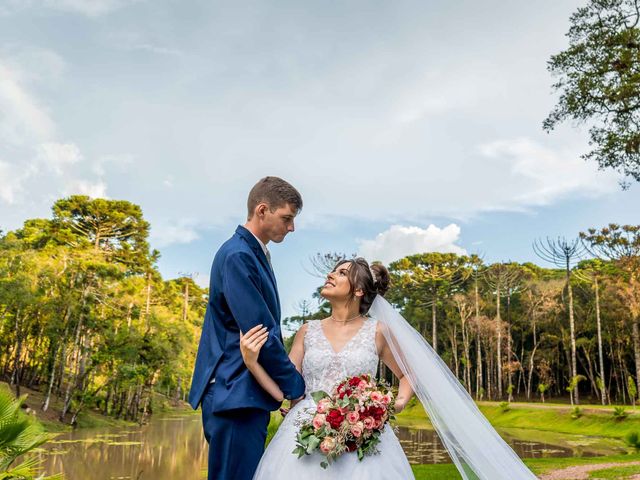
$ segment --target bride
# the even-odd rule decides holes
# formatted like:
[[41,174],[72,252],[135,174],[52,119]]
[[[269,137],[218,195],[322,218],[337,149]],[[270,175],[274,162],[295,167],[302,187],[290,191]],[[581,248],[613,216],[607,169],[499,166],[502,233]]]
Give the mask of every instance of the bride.
[[[357,455],[346,453],[340,456],[325,470],[320,467],[321,458],[318,453],[299,458],[293,452],[300,423],[310,418],[315,405],[310,393],[321,390],[329,392],[345,377],[367,373],[375,378],[379,359],[400,379],[395,405],[396,413],[402,411],[414,393],[418,396],[463,479],[510,480],[536,478],[484,418],[467,392],[432,348],[391,306],[383,297],[389,287],[389,272],[380,264],[369,265],[363,258],[340,261],[328,275],[320,294],[332,304],[329,318],[305,323],[296,334],[289,357],[306,381],[305,397],[293,405],[266,450],[254,476],[254,480],[288,479],[307,480],[335,478],[373,480],[414,478],[410,465],[392,429],[385,426],[378,446],[379,453],[358,460]],[[258,362],[259,352],[269,333],[258,325],[241,336],[241,351],[246,365],[260,385],[279,402],[284,399],[284,394]]]

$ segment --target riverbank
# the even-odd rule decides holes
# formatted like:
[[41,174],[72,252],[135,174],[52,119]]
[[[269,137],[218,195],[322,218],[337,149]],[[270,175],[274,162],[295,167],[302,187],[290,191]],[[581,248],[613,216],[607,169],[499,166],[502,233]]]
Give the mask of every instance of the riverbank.
[[[61,432],[70,430],[74,427],[60,421],[59,417],[62,410],[63,401],[55,396],[51,396],[49,409],[45,412],[40,409],[44,401],[45,394],[37,390],[21,387],[21,395],[27,396],[23,406],[27,412],[35,417],[44,427],[48,432]],[[99,410],[86,407],[78,416],[77,428],[95,428],[118,427],[126,428],[137,425],[136,423],[103,415]],[[163,414],[182,413],[186,415],[193,411],[186,402],[175,402],[162,395],[155,393],[153,398],[154,414]],[[9,390],[15,395],[15,389],[10,388],[8,384],[0,381],[0,387]],[[71,417],[70,413],[67,417],[67,422]]]
[[[563,404],[514,403],[504,406],[497,402],[481,402],[477,405],[492,425],[502,431],[513,429],[527,432],[527,436],[538,441],[553,441],[554,437],[568,434],[594,438],[590,442],[601,442],[607,438],[623,447],[623,440],[626,435],[633,432],[640,432],[640,413],[631,407],[626,407],[627,416],[623,418],[614,418],[615,406],[589,405],[580,406],[581,414],[577,419],[572,417],[573,407]],[[537,475],[545,479],[633,479],[640,478],[640,465],[630,465],[629,462],[640,462],[640,453],[630,447],[625,454],[590,457],[546,458],[524,459],[525,464]],[[437,465],[413,465],[414,472],[417,480],[454,479],[461,478],[453,464],[441,464]],[[421,404],[412,401],[412,405],[396,417],[397,423],[402,426],[431,430],[432,426]]]
[[[516,428],[528,430],[616,438],[621,439],[630,433],[635,432],[640,433],[640,412],[630,407],[625,408],[626,418],[620,418],[614,417],[615,408],[611,406],[589,405],[580,406],[581,414],[577,419],[572,417],[573,407],[562,404],[511,403],[505,408],[499,402],[479,402],[478,407],[494,427],[501,428]],[[415,428],[433,428],[421,404],[412,402],[412,405],[396,417],[399,425]]]

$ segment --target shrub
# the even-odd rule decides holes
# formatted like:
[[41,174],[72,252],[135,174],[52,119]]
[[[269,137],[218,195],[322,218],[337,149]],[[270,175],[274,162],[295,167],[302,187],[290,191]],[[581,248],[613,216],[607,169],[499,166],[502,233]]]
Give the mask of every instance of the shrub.
[[572,411],[571,413],[571,417],[572,419],[576,419],[580,418],[583,414],[582,409],[576,406]]
[[510,403],[505,401],[503,403],[502,401],[499,405],[500,410],[504,413],[509,411],[510,409]]
[[625,436],[624,440],[627,445],[636,449],[636,450],[640,450],[640,435],[638,432],[634,431],[635,432],[630,432]]
[[[24,398],[16,399],[10,391],[0,387],[0,478],[15,480],[33,480],[38,473],[39,461],[37,457],[28,457],[16,466],[12,466],[16,460],[49,440],[52,436],[47,434],[40,425],[20,411]],[[45,477],[50,480],[63,478],[61,476]],[[40,475],[38,479],[45,480]]]
[[621,406],[615,406],[614,409],[613,415],[617,420],[621,420],[625,419],[628,415],[628,412],[626,412],[626,408]]

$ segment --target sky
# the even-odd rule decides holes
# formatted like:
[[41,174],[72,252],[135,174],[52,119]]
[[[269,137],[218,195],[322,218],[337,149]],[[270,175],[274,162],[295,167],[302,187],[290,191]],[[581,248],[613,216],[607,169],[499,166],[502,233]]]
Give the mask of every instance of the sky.
[[296,313],[299,301],[310,298],[320,280],[309,274],[309,257],[318,252],[356,253],[385,262],[424,251],[478,253],[488,261],[538,261],[530,246],[537,237],[575,237],[579,231],[613,222],[640,224],[640,185],[622,191],[619,177],[579,158],[588,150],[586,127],[567,124],[548,134],[540,127],[557,99],[546,64],[550,56],[566,47],[569,16],[583,1],[356,1],[346,2],[163,0],[0,0],[0,230],[17,229],[27,218],[48,217],[54,200],[73,194],[128,200],[140,205],[152,226],[151,245],[163,253],[158,265],[166,279],[188,274],[205,286],[214,252],[246,218],[246,194],[259,178],[273,174],[290,181],[302,194],[305,206],[296,221],[296,230],[280,245],[270,245],[285,317]]

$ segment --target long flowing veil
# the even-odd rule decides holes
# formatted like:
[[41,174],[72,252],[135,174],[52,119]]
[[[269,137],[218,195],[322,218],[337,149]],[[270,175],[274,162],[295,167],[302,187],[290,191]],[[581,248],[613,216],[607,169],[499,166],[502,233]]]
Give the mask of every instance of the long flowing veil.
[[499,435],[479,410],[473,400],[455,376],[434,350],[416,330],[379,294],[372,304],[369,314],[381,323],[382,330],[395,359],[427,412],[434,427],[463,478],[467,480],[515,480],[536,478],[511,448]]

